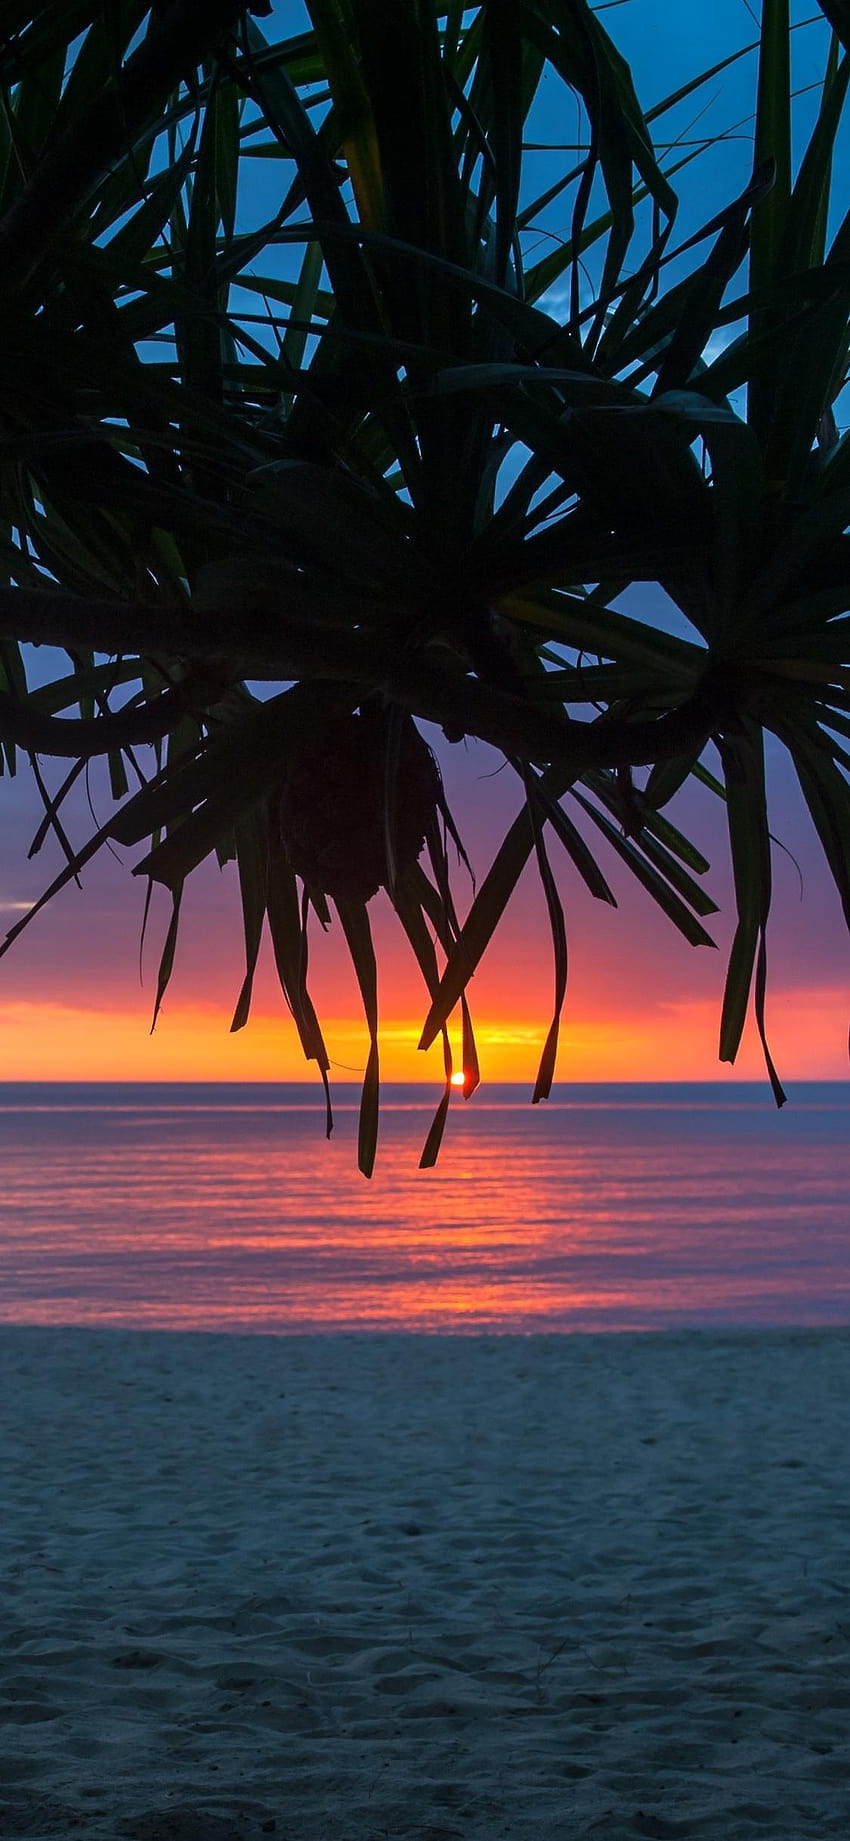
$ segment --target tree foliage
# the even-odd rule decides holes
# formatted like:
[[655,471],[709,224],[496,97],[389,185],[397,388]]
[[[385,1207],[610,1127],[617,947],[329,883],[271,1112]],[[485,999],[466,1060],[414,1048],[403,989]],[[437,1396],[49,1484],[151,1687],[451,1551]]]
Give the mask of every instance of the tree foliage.
[[[566,933],[552,854],[562,852],[595,896],[611,902],[605,854],[620,858],[688,941],[706,942],[705,858],[664,812],[691,775],[724,800],[738,916],[721,1013],[720,1058],[734,1061],[751,998],[777,1100],[783,1098],[765,1038],[766,934],[772,891],[764,738],[785,745],[850,923],[849,445],[835,418],[849,353],[850,224],[832,183],[850,76],[850,4],[820,0],[830,43],[812,126],[801,148],[793,111],[788,0],[763,0],[750,183],[710,223],[677,244],[675,174],[694,150],[655,151],[650,130],[690,91],[698,107],[709,72],[646,115],[601,14],[583,0],[486,0],[469,8],[427,0],[307,0],[308,29],[290,30],[293,8],[232,0],[50,0],[36,9],[6,0],[0,56],[0,671],[0,740],[6,769],[28,757],[67,862],[45,901],[109,839],[146,849],[136,870],[170,889],[174,908],[158,978],[157,1009],[171,972],[184,882],[206,857],[237,861],[247,965],[233,1026],[244,1024],[264,926],[304,1051],[327,1082],[328,1057],[307,984],[307,924],[341,924],[360,984],[372,1044],[361,1106],[360,1167],[372,1170],[378,1118],[378,987],[367,900],[358,880],[299,867],[282,810],[328,844],[330,765],[368,747],[369,771],[348,776],[358,824],[380,837],[383,880],[419,963],[429,1000],[422,1045],[443,1034],[448,1085],[422,1158],[436,1158],[448,1103],[449,1017],[461,1005],[466,1092],[479,1078],[465,990],[528,860],[536,859],[551,924],[557,1001],[533,1097],[550,1091],[566,980]],[[495,744],[518,776],[523,806],[462,918],[449,881],[452,819],[410,719]],[[536,198],[528,175],[529,122],[544,76],[577,100],[582,126],[576,153]],[[80,851],[67,841],[61,805],[86,760],[106,755],[117,811]],[[688,622],[679,638],[614,606],[631,583],[657,583]],[[33,680],[31,643],[60,647],[67,664],[54,683]],[[73,763],[50,794],[37,764],[46,755]]]

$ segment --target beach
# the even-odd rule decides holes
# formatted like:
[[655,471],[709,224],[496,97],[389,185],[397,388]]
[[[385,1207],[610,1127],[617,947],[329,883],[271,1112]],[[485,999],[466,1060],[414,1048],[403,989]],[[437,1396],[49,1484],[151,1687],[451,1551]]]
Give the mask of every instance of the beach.
[[846,1834],[850,1820],[850,1331],[820,1330],[572,1336],[228,1335],[11,1327],[0,1330],[0,1833],[4,1838],[75,1835],[134,1841],[361,1841],[688,1837],[781,1841]]

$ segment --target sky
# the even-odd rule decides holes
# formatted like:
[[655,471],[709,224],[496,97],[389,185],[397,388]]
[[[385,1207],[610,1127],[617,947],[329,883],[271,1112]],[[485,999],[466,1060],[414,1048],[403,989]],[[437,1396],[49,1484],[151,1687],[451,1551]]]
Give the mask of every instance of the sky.
[[[140,976],[140,931],[145,888],[128,873],[134,853],[103,854],[85,873],[82,891],[72,886],[33,923],[0,964],[0,1079],[287,1080],[311,1078],[275,980],[270,952],[264,951],[250,1024],[234,1036],[228,1026],[242,976],[241,926],[235,870],[205,866],[188,890],[174,976],[155,1034],[149,1032],[159,946],[167,919],[167,904],[155,902]],[[751,1028],[734,1073],[717,1062],[717,1031],[732,917],[721,809],[709,794],[696,790],[672,811],[713,861],[708,886],[723,909],[712,929],[719,951],[690,947],[613,862],[602,864],[621,902],[616,912],[591,898],[566,861],[560,879],[570,942],[570,978],[557,1077],[563,1080],[669,1080],[759,1078],[764,1064]],[[768,1020],[773,1054],[785,1079],[844,1078],[847,1072],[847,941],[839,906],[778,743],[770,758],[776,882]],[[485,1079],[532,1083],[552,1007],[552,971],[544,904],[533,872],[524,879],[469,993]],[[680,0],[630,0],[605,12],[605,25],[632,65],[645,109],[728,50],[755,37],[752,10],[741,0],[683,7]],[[416,1046],[427,1002],[406,942],[383,897],[371,909],[379,950],[383,1072],[388,1079],[441,1081],[439,1047],[422,1056]],[[429,728],[461,831],[480,878],[520,803],[518,784],[493,751],[480,744],[451,745]],[[704,221],[745,184],[752,160],[746,118],[752,106],[754,66],[750,58],[719,79],[708,94],[709,114],[695,129],[740,123],[721,151],[682,182],[684,226]],[[0,787],[0,922],[9,927],[55,875],[58,864],[46,851],[30,862],[25,854],[42,809],[25,773]],[[313,989],[337,1081],[356,1079],[363,1069],[366,1049],[359,997],[340,942],[318,936],[312,942]],[[800,82],[813,82],[821,72],[820,42],[799,35]],[[644,617],[664,614],[647,588],[630,605]],[[92,818],[81,800],[73,816],[74,838],[82,843]],[[100,823],[110,800],[94,774],[91,793]],[[540,105],[544,136],[558,126],[544,96]],[[692,105],[675,130],[689,132]]]

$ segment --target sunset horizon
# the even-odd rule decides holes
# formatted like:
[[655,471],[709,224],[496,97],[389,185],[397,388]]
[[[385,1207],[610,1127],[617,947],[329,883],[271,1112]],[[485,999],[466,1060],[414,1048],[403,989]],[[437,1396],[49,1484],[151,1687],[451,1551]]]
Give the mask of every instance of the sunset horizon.
[[[221,1000],[168,1006],[150,1032],[150,999],[144,998],[137,1008],[14,1001],[0,1004],[0,1081],[246,1082],[311,1083],[319,1079],[314,1064],[305,1061],[289,1017],[260,1009],[238,1034],[230,1031],[228,1011]],[[566,1012],[554,1083],[715,1083],[766,1082],[761,1045],[751,1022],[734,1066],[717,1061],[717,1005],[709,998],[657,1004],[624,1016],[603,1017],[596,1012]],[[774,992],[770,1015],[771,1045],[785,1082],[849,1079],[850,1067],[835,1021],[846,994],[840,989]],[[474,1017],[482,1084],[533,1084],[548,1021],[544,1014],[534,1023],[483,1015]],[[423,1053],[418,1048],[423,1016],[383,1016],[379,1039],[382,1080],[431,1088],[444,1084],[443,1057],[439,1042]],[[359,1084],[364,1071],[369,1041],[362,1018],[325,1014],[322,1019],[334,1085]],[[462,1065],[460,1038],[450,1031],[455,1069]]]
[[0,348],[0,1164],[0,1835],[21,1841],[848,1841],[850,1419],[850,0],[129,0],[10,0],[1,33],[0,280],[6,336]]

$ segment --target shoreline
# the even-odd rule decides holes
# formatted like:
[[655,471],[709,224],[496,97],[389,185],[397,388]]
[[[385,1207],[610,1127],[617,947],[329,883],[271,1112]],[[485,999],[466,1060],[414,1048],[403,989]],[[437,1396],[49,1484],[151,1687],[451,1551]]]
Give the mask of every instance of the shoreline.
[[845,1833],[850,1815],[846,1684],[850,1653],[845,1547],[850,1501],[846,1437],[850,1332],[834,1328],[451,1334],[345,1331],[283,1334],[19,1326],[0,1327],[0,1456],[7,1508],[0,1530],[0,1830],[5,1838],[81,1835],[99,1841],[239,1841],[272,1832],[282,1841],[508,1841],[682,1836],[717,1841],[800,1841]]

